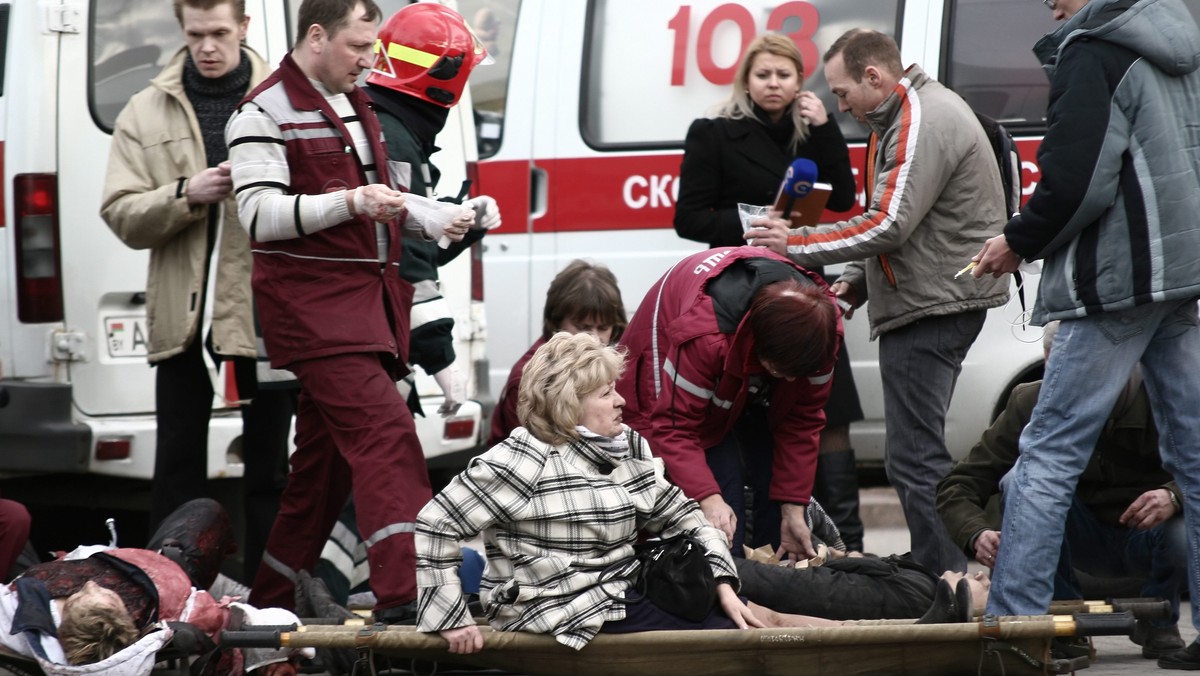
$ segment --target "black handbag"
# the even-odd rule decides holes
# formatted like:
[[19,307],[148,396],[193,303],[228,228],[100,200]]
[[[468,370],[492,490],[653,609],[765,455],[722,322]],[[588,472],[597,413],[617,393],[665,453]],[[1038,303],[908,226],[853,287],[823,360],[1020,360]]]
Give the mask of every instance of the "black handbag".
[[662,610],[692,622],[700,622],[710,613],[716,601],[716,582],[702,544],[690,535],[678,535],[667,539],[635,545],[635,557],[640,564],[634,586],[644,597]]

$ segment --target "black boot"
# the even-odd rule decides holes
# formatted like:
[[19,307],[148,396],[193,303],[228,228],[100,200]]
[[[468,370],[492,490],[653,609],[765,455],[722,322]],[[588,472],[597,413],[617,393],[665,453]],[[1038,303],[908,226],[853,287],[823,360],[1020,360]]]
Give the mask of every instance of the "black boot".
[[853,449],[819,454],[814,487],[814,495],[837,526],[848,551],[863,551],[864,526],[859,514],[859,491],[855,453]]
[[944,579],[939,578],[936,585],[933,601],[927,611],[915,624],[967,623],[973,621],[973,610],[972,595],[968,584],[965,578],[959,580],[956,587],[952,588],[949,582]]
[[933,600],[928,610],[921,618],[917,620],[915,624],[934,624],[953,623],[957,620],[959,613],[955,591],[945,579],[939,579],[936,584]]

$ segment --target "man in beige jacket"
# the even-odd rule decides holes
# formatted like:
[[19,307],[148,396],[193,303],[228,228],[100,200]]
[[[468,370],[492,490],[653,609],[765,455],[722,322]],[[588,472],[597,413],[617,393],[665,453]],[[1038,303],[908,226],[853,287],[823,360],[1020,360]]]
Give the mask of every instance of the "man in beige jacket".
[[[240,397],[254,402],[242,407],[246,486],[246,569],[254,573],[275,514],[286,473],[286,441],[294,404],[290,392],[256,387],[256,348],[250,280],[251,261],[246,231],[239,225],[223,130],[237,103],[270,72],[263,59],[243,44],[249,21],[243,0],[174,0],[174,8],[187,44],[147,87],[132,98],[115,123],[101,214],[114,233],[131,248],[150,250],[147,290],[149,361],[156,369],[157,445],[151,503],[151,527],[181,504],[204,494],[207,476],[207,434],[214,393],[204,353],[206,349],[214,361],[229,359],[236,373]],[[212,303],[212,324],[207,336],[202,322],[206,303]]]

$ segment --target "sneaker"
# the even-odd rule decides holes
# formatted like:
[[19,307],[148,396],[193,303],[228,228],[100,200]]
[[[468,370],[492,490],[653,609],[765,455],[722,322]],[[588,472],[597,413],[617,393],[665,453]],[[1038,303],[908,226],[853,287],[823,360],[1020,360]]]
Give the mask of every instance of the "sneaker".
[[1191,643],[1187,648],[1163,654],[1158,658],[1157,663],[1158,667],[1162,669],[1173,670],[1193,670],[1200,671],[1200,644],[1196,643]]

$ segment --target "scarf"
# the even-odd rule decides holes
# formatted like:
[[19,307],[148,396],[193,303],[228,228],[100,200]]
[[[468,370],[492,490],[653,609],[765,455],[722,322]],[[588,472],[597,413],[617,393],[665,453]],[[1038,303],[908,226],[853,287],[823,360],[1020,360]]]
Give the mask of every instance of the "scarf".
[[204,143],[207,166],[214,167],[228,158],[228,151],[225,141],[225,126],[238,104],[247,92],[251,74],[250,58],[242,51],[238,65],[225,75],[215,78],[202,76],[189,53],[184,63],[182,79],[184,90],[195,112]]

